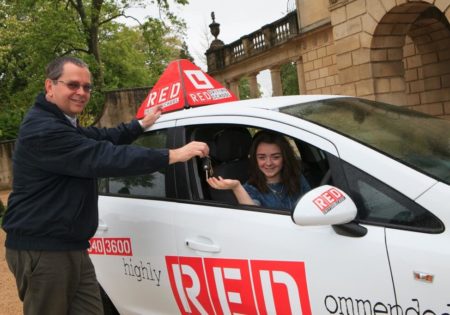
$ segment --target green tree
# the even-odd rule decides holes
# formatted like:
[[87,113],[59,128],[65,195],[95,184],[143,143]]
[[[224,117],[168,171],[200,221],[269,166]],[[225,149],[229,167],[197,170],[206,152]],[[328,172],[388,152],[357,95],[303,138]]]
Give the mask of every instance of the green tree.
[[[116,0],[33,0],[14,1],[0,0],[0,121],[9,120],[10,113],[23,113],[32,102],[37,92],[43,90],[44,72],[43,66],[57,56],[72,55],[82,58],[90,65],[95,89],[91,97],[90,105],[85,112],[83,119],[91,123],[103,107],[103,90],[122,87],[134,87],[138,85],[152,85],[171,59],[179,57],[182,46],[182,38],[185,25],[170,10],[168,0],[136,0],[132,1]],[[141,26],[130,28],[117,19],[126,17],[125,11],[132,6],[146,6],[155,5],[159,7],[160,19],[148,18]],[[0,139],[10,136],[11,132],[0,125]],[[189,3],[186,0],[175,0],[171,2],[182,5]]]
[[187,44],[184,40],[181,46],[180,53],[180,59],[187,59],[191,61],[192,62],[194,62],[194,59],[189,52]]
[[281,76],[283,95],[299,95],[298,79],[296,67],[295,63],[288,63],[281,66]]
[[[249,81],[247,77],[242,77],[239,81],[239,98],[242,100],[251,98],[250,91],[250,85]],[[262,94],[261,87],[259,83],[257,85],[259,95],[261,96]]]
[[246,77],[242,77],[239,81],[239,99],[243,100],[251,98],[250,97],[250,88],[248,79]]

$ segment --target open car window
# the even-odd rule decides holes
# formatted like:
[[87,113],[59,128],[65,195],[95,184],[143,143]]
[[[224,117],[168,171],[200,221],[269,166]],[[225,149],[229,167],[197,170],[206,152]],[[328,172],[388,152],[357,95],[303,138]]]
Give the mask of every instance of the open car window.
[[[210,153],[211,163],[213,170],[213,176],[220,176],[223,178],[239,179],[242,184],[247,182],[249,175],[249,152],[253,136],[263,128],[246,125],[222,124],[211,124],[209,125],[201,125],[189,127],[186,134],[188,141],[202,141],[207,143],[210,148]],[[311,188],[316,187],[320,184],[327,173],[329,168],[326,156],[323,151],[313,146],[302,140],[284,135],[292,147],[296,158],[301,166],[303,176],[305,177]],[[194,193],[194,199],[216,202],[219,204],[234,205],[239,205],[231,190],[217,190],[210,187],[206,181],[206,176],[203,166],[204,160],[197,158],[192,161],[192,174],[194,187],[199,187],[197,192]]]

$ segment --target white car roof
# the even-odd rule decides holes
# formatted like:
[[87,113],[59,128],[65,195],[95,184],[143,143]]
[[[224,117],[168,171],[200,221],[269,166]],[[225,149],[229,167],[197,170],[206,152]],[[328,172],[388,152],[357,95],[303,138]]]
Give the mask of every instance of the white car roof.
[[160,122],[190,117],[201,116],[218,112],[222,113],[229,112],[235,113],[241,109],[258,108],[258,109],[275,110],[287,106],[321,100],[336,98],[350,97],[351,96],[333,95],[296,95],[292,96],[284,96],[261,98],[242,100],[218,104],[208,105],[181,110],[163,114],[157,122]]

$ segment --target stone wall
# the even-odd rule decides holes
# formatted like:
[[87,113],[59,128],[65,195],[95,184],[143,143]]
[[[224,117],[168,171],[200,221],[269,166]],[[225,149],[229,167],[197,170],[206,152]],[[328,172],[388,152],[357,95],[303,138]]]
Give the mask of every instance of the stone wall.
[[309,26],[313,25],[319,21],[330,18],[330,13],[328,9],[328,0],[296,0],[296,4],[298,16],[299,24],[301,28],[309,27]]
[[424,1],[400,0],[334,0],[330,8],[332,24],[336,46],[338,72],[343,94],[356,95],[371,99],[388,102],[444,118],[450,119],[450,27],[448,19],[450,15],[450,0],[428,0]]
[[101,127],[111,127],[123,122],[127,122],[133,119],[140,105],[145,99],[151,88],[149,87],[142,87],[144,88],[125,89],[109,91],[105,93],[105,104],[103,113],[96,126]]
[[337,74],[337,69],[335,49],[331,28],[330,28],[320,32],[309,36],[303,40],[303,44],[304,50],[302,55],[304,76],[306,88],[306,94],[340,94],[339,76]]
[[[281,82],[279,72],[280,66],[288,62],[296,62],[300,94],[341,94],[366,98],[394,104],[450,120],[450,0],[297,0],[297,23],[289,24],[299,26],[282,45],[265,46],[263,52],[256,54],[249,54],[244,51],[233,64],[221,63],[224,67],[208,72],[223,82],[230,82],[234,92],[238,89],[237,83],[241,77],[250,77],[251,87],[256,85],[256,74],[268,68],[271,72],[273,95],[281,95]],[[262,34],[264,40],[270,42],[270,37],[266,38],[265,28],[242,37],[252,39],[253,34]],[[214,54],[218,59],[222,48],[216,48],[207,51],[208,58]],[[222,32],[226,33],[226,25],[222,25]],[[252,96],[259,95],[253,91]]]

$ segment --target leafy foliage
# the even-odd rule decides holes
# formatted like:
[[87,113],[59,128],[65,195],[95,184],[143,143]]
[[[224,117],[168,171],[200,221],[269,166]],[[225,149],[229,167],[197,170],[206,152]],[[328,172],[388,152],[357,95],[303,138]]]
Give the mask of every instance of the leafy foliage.
[[192,62],[194,62],[194,58],[191,55],[188,49],[187,43],[184,40],[181,46],[180,55],[180,59],[187,59]]
[[[119,0],[33,0],[14,1],[0,0],[0,140],[14,138],[23,114],[32,103],[37,93],[44,89],[45,65],[57,56],[72,55],[80,58],[89,64],[93,77],[94,91],[91,97],[90,104],[81,117],[82,124],[91,124],[102,110],[104,100],[103,95],[104,90],[142,86],[149,86],[154,83],[171,60],[189,55],[183,40],[185,24],[170,11],[168,0],[133,0],[129,1]],[[127,18],[125,13],[128,8],[138,6],[144,9],[150,5],[159,7],[159,19],[150,17],[141,25],[134,27],[128,26],[118,18]],[[186,0],[175,0],[170,3],[183,5],[189,2]]]
[[251,98],[250,97],[250,87],[249,82],[247,78],[244,77],[239,80],[239,99],[243,100]]
[[19,107],[20,108],[10,108],[6,107],[2,108],[2,112],[0,114],[0,140],[5,139],[14,139],[16,136],[18,131],[18,127],[23,118],[24,114],[24,109]]
[[281,76],[283,95],[298,95],[299,93],[298,80],[296,67],[295,63],[288,63],[281,66]]

